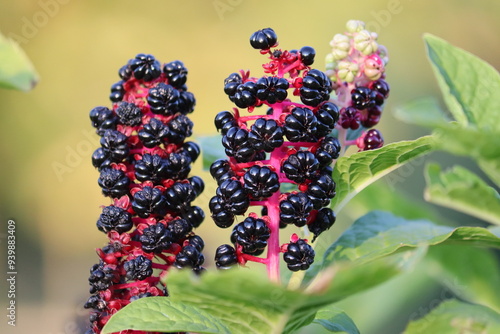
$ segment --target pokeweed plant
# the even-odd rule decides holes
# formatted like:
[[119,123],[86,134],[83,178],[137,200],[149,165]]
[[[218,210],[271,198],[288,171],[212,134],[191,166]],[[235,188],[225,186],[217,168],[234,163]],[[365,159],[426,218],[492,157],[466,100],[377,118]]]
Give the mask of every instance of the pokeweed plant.
[[[267,76],[254,78],[244,71],[230,75],[224,85],[225,92],[238,108],[217,114],[215,124],[223,134],[223,148],[211,144],[204,147],[204,160],[218,183],[218,190],[209,204],[214,222],[221,227],[228,227],[241,215],[242,221],[235,226],[231,237],[233,244],[220,246],[214,258],[219,268],[253,261],[266,264],[268,276],[255,269],[209,270],[198,276],[186,271],[171,271],[160,280],[168,286],[169,296],[153,296],[132,302],[109,319],[102,333],[144,331],[159,332],[234,333],[272,333],[317,332],[317,325],[330,332],[360,333],[354,321],[335,303],[433,260],[441,265],[442,270],[470,287],[458,300],[445,302],[430,314],[410,323],[404,333],[459,333],[472,328],[485,333],[497,333],[500,326],[500,302],[496,292],[500,267],[485,249],[470,247],[500,248],[500,227],[444,226],[425,219],[425,207],[419,219],[400,218],[388,212],[372,211],[353,222],[319,259],[308,240],[310,232],[315,239],[333,224],[335,215],[359,192],[378,179],[406,163],[439,149],[474,156],[487,175],[498,184],[497,124],[500,100],[495,94],[500,84],[499,73],[477,58],[433,36],[425,36],[428,51],[449,109],[457,121],[448,122],[421,104],[414,104],[399,113],[406,119],[438,127],[435,133],[415,140],[392,143],[381,147],[381,137],[377,131],[372,143],[369,127],[378,123],[382,103],[389,91],[383,75],[387,54],[377,42],[377,35],[367,30],[361,21],[348,21],[346,33],[335,35],[332,41],[332,54],[327,56],[328,66],[325,73],[311,68],[314,52],[309,46],[293,51],[276,49],[277,37],[272,29],[262,29],[251,36],[251,44],[271,59],[263,66]],[[470,213],[479,212],[491,222],[500,225],[496,210],[500,197],[495,189],[462,172],[435,176],[439,171],[431,169],[430,188],[439,181],[439,195],[449,203],[462,198],[464,187],[486,198],[488,202],[469,202],[463,210]],[[466,253],[467,249],[478,256],[478,276],[450,264]],[[279,244],[278,232],[280,225],[297,225],[289,243]],[[319,156],[325,141],[330,143],[323,166]],[[291,270],[301,270],[290,277],[279,273],[285,265]],[[356,144],[358,152],[346,155],[346,147]],[[403,201],[397,194],[388,194],[396,204]],[[245,216],[248,208],[258,208],[261,212],[252,212]],[[290,206],[291,220],[283,219]],[[240,109],[245,109],[254,114],[242,115]],[[322,219],[319,212],[327,212],[328,219]],[[461,247],[447,252],[445,246]],[[220,157],[221,148],[230,157]],[[316,181],[318,192],[310,191]],[[278,261],[280,252],[284,255],[283,261]],[[267,255],[259,258],[266,247]],[[291,201],[293,195],[300,200]]]

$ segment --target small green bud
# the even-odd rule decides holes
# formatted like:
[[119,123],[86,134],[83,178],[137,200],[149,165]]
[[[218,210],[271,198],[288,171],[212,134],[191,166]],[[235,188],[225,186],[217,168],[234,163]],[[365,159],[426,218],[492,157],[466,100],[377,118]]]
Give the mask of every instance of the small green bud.
[[350,20],[346,23],[346,27],[347,31],[351,33],[355,33],[365,29],[365,24],[363,21],[355,20]]
[[378,45],[376,41],[377,37],[378,37],[376,33],[370,33],[370,32],[366,30],[362,30],[355,36],[354,37],[354,47],[359,51],[365,55],[369,55],[377,51],[378,47]]
[[359,69],[359,67],[357,63],[350,62],[346,61],[342,61],[338,63],[338,70],[337,74],[339,78],[343,81],[348,82],[352,82],[358,73]]

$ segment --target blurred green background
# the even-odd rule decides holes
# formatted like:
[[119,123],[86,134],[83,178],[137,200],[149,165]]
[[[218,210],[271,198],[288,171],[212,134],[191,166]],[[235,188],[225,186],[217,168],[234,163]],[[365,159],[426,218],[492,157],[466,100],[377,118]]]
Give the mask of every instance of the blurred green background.
[[[324,57],[329,50],[329,42],[335,33],[343,32],[346,20],[357,19],[367,22],[368,28],[379,33],[379,42],[388,48],[390,57],[386,75],[392,90],[379,128],[388,142],[416,138],[426,131],[408,126],[391,117],[394,107],[412,99],[429,95],[439,97],[439,91],[426,58],[422,34],[427,31],[471,52],[500,68],[500,2],[493,0],[466,1],[462,0],[427,1],[407,0],[339,1],[260,1],[238,0],[180,1],[103,1],[41,0],[37,1],[3,1],[0,7],[0,30],[4,35],[18,40],[38,70],[41,80],[35,89],[28,93],[0,90],[0,143],[1,161],[0,218],[3,227],[9,218],[17,222],[17,327],[7,326],[4,314],[0,326],[1,333],[83,333],[80,324],[86,322],[86,312],[81,306],[88,297],[88,269],[96,260],[94,249],[103,245],[107,238],[94,227],[101,207],[109,201],[101,195],[97,182],[98,174],[91,165],[90,156],[99,143],[88,119],[88,112],[96,105],[110,105],[108,98],[110,85],[119,80],[117,70],[138,53],[151,53],[163,62],[181,59],[189,69],[188,87],[198,99],[195,111],[191,116],[198,136],[216,133],[212,120],[217,112],[233,107],[222,90],[224,77],[240,68],[252,70],[260,76],[260,64],[266,59],[250,47],[248,39],[252,31],[269,26],[276,30],[282,49],[296,49],[308,44],[317,50],[316,68],[324,69]],[[402,329],[392,319],[381,316],[369,318],[353,315],[363,333],[395,333]],[[212,267],[211,254],[220,243],[227,242],[229,232],[216,229],[209,218],[197,231],[207,242],[207,266]],[[420,165],[404,176],[404,182],[389,184],[422,202],[423,178]],[[216,188],[198,162],[193,174],[203,176],[207,182],[205,192],[197,202],[208,211],[206,204]],[[351,206],[341,217],[346,225],[363,213]],[[419,312],[422,307],[415,301],[409,303],[400,323],[405,323],[410,313]],[[392,312],[390,304],[377,300],[377,315]],[[0,231],[1,253],[5,252],[5,227]],[[8,305],[2,279],[1,305]],[[1,255],[0,262],[5,269],[5,256]]]

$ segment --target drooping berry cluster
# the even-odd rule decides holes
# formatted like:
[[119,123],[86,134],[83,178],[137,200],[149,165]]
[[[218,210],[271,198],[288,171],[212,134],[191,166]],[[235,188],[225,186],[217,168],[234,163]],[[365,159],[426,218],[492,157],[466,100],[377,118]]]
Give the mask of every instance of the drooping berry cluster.
[[347,146],[353,144],[358,146],[360,150],[369,150],[383,147],[383,138],[378,130],[372,129],[365,131],[357,138],[345,142],[345,129],[356,130],[360,128],[364,130],[371,128],[379,123],[385,101],[388,97],[390,89],[388,84],[385,80],[385,67],[388,62],[387,51],[385,47],[377,43],[378,34],[366,30],[364,22],[352,20],[346,24],[347,31],[342,34],[336,34],[330,43],[333,51],[326,57],[327,67],[327,74],[333,82],[336,96],[333,100],[340,108],[339,131],[339,139]]
[[186,88],[187,71],[182,62],[175,61],[162,65],[151,55],[139,54],[119,70],[120,81],[111,86],[112,108],[96,107],[90,111],[91,122],[100,138],[101,145],[92,156],[92,162],[100,173],[98,183],[104,196],[112,198],[112,204],[104,207],[97,223],[97,228],[108,236],[109,244],[97,251],[100,261],[91,268],[89,280],[91,296],[84,307],[93,309],[90,317],[91,327],[86,333],[99,333],[111,315],[135,299],[151,296],[165,296],[167,292],[160,279],[170,267],[191,268],[196,272],[202,272],[204,241],[192,231],[204,221],[204,212],[192,203],[205,187],[202,179],[196,176],[188,177],[192,164],[200,154],[198,144],[184,140],[191,135],[193,124],[186,115],[194,110],[195,98]]
[[[230,111],[222,111],[215,117],[215,125],[223,136],[222,143],[228,158],[215,161],[210,168],[211,174],[218,183],[216,194],[209,202],[212,217],[218,227],[225,228],[232,226],[237,215],[244,215],[250,207],[262,213],[252,212],[241,222],[235,225],[231,237],[232,245],[226,244],[219,247],[216,252],[215,260],[218,267],[227,267],[237,263],[243,264],[250,260],[266,264],[271,279],[279,280],[280,252],[290,271],[307,270],[314,260],[314,250],[306,241],[293,234],[290,242],[280,246],[279,228],[291,225],[308,228],[315,238],[335,223],[335,213],[326,207],[335,195],[335,183],[332,177],[332,161],[338,157],[340,149],[339,141],[329,134],[335,129],[339,116],[339,108],[329,101],[333,85],[327,75],[321,71],[309,67],[314,63],[315,50],[308,46],[291,51],[277,49],[277,36],[271,28],[256,31],[250,38],[251,45],[270,58],[263,66],[265,75],[259,78],[250,76],[250,72],[231,73],[224,82],[224,91],[237,107]],[[242,115],[240,109],[245,109],[254,115]],[[292,102],[292,96],[297,96],[302,103]],[[258,257],[267,249],[266,257]]]

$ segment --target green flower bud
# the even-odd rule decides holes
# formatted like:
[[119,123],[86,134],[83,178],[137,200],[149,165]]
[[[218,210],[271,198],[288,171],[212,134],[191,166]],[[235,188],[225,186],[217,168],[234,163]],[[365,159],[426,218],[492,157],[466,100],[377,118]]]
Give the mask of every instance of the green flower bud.
[[378,45],[376,41],[377,37],[377,33],[370,33],[370,32],[366,30],[362,30],[355,36],[354,37],[354,46],[357,50],[366,55],[368,55],[378,50]]
[[364,29],[365,29],[365,24],[363,21],[355,20],[349,20],[346,25],[346,28],[348,32],[353,33],[359,32]]
[[349,49],[350,49],[350,40],[348,36],[341,34],[336,34],[333,38],[330,43],[330,45],[332,48],[332,54],[334,58],[334,59],[338,60],[347,57]]
[[342,61],[338,63],[338,70],[337,74],[339,78],[343,81],[348,82],[352,82],[356,76],[359,70],[359,67],[357,63],[354,63],[346,61]]

